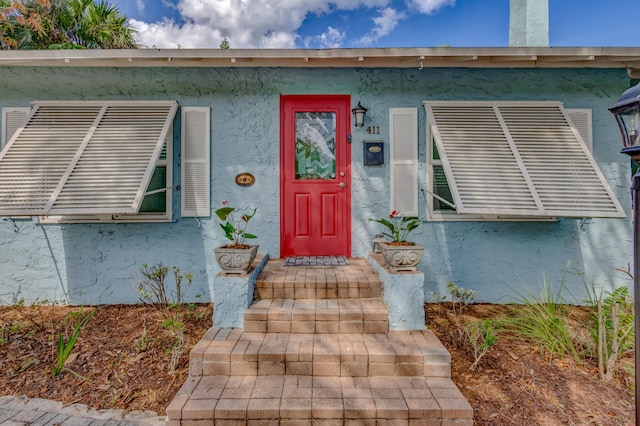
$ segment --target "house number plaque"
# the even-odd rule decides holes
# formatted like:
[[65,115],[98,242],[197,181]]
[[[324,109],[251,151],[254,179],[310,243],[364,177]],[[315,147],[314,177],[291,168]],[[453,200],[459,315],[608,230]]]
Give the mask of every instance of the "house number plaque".
[[243,173],[241,173],[236,176],[235,179],[236,184],[240,186],[250,186],[254,184],[255,182],[255,177],[251,174],[247,172]]

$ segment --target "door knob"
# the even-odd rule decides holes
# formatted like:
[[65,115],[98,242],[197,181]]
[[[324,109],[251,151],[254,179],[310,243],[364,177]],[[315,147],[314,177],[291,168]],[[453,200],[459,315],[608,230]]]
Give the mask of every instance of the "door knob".
[[340,188],[343,188],[347,185],[343,182],[340,182],[339,185]]

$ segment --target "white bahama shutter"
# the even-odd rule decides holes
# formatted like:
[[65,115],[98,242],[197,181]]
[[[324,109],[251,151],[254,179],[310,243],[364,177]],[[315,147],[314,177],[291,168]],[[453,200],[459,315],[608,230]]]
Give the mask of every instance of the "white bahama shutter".
[[418,133],[417,108],[391,108],[389,112],[390,134],[390,211],[396,210],[403,216],[419,216],[418,195]]
[[8,143],[11,138],[25,123],[31,109],[28,107],[6,107],[2,109],[2,136],[0,140],[0,150]]
[[0,152],[0,215],[68,215],[137,213],[147,188],[177,108],[177,103],[172,101],[42,101],[34,103],[33,111],[24,127],[12,139],[7,149]]
[[575,127],[560,102],[486,102],[424,101],[427,116],[458,213],[548,217],[625,217],[624,212]]
[[210,107],[182,107],[181,179],[181,217],[206,217],[210,216]]

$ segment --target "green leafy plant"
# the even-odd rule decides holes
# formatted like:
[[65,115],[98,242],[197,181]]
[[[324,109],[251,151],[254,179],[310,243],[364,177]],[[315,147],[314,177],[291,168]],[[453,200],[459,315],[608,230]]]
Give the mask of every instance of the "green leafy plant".
[[564,307],[563,285],[557,290],[543,277],[543,284],[540,294],[536,295],[527,290],[524,294],[520,294],[518,302],[520,306],[516,307],[512,314],[501,318],[500,322],[503,329],[525,339],[539,344],[543,352],[550,356],[570,355],[578,362],[582,362],[577,350],[567,322],[566,311]]
[[240,214],[239,218],[233,213],[237,211],[236,207],[230,207],[228,201],[222,201],[223,207],[219,208],[215,212],[219,219],[226,222],[220,224],[226,238],[233,242],[226,247],[230,248],[245,248],[249,247],[245,243],[245,239],[254,239],[258,236],[246,232],[246,229],[250,220],[256,215],[257,208],[254,208],[253,212],[249,214]]
[[461,314],[466,306],[474,300],[477,293],[477,290],[470,290],[459,286],[453,282],[449,282],[447,285],[447,290],[450,296],[454,315],[456,314],[456,304],[458,307],[458,314]]
[[[171,348],[167,348],[167,353],[171,354],[169,373],[173,374],[184,351],[184,310],[194,309],[195,305],[191,306],[183,304],[183,284],[192,285],[193,275],[189,273],[182,273],[178,267],[167,267],[161,262],[151,266],[144,264],[141,270],[142,278],[135,286],[139,294],[140,301],[155,308],[161,312],[164,319],[160,326],[170,331],[175,337],[175,342]],[[145,326],[142,335],[134,342],[138,351],[143,351],[148,345]],[[175,290],[170,292],[167,288],[167,277],[169,270],[173,271]],[[199,293],[196,297],[200,297]]]
[[479,322],[469,323],[465,323],[464,328],[465,333],[468,340],[471,344],[473,351],[474,361],[470,367],[470,371],[475,371],[477,368],[481,360],[487,353],[491,347],[495,345],[497,337],[494,331],[494,328],[492,320],[487,318]]
[[82,315],[82,309],[75,311],[69,315],[69,319],[75,319],[75,325],[69,338],[65,339],[62,333],[59,333],[58,338],[56,363],[52,368],[52,374],[55,378],[65,369],[65,365],[68,361],[78,339],[80,332],[90,319],[96,314],[97,310],[93,310],[85,316]]
[[591,316],[590,333],[596,348],[595,354],[598,362],[598,370],[600,378],[605,381],[610,381],[613,377],[618,358],[623,352],[632,348],[634,337],[634,325],[633,302],[628,287],[620,287],[609,293],[605,293],[601,287],[598,291],[594,284],[586,285],[588,296],[588,303],[591,309]]
[[391,239],[391,243],[399,245],[407,244],[407,238],[412,231],[419,227],[420,221],[418,217],[408,216],[402,216],[400,212],[395,210],[390,213],[389,218],[370,219],[368,220],[382,224],[386,229],[382,234]]

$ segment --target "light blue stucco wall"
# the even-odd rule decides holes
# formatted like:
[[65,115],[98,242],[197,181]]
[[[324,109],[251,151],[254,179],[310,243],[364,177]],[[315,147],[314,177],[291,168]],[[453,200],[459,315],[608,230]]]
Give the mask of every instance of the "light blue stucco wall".
[[[380,230],[366,219],[389,214],[388,148],[384,166],[363,166],[362,140],[381,139],[388,143],[388,108],[417,107],[419,112],[419,144],[421,187],[425,176],[425,114],[420,102],[424,100],[562,100],[570,108],[592,108],[593,114],[594,156],[629,215],[629,162],[619,151],[619,135],[614,121],[607,108],[630,84],[623,70],[555,69],[352,69],[58,68],[0,67],[0,107],[29,105],[32,100],[77,99],[174,99],[184,106],[211,106],[212,158],[212,210],[224,199],[236,206],[258,206],[258,213],[250,226],[259,236],[260,251],[279,257],[279,102],[281,94],[315,93],[351,94],[353,106],[359,101],[368,108],[367,124],[380,126],[380,135],[370,136],[362,129],[353,132],[352,154],[352,255],[362,257],[370,248],[370,238]],[[161,261],[195,274],[194,283],[188,292],[187,299],[211,300],[217,267],[211,250],[224,242],[214,218],[179,218],[180,191],[176,191],[173,223],[151,224],[84,224],[42,225],[33,220],[0,220],[0,304],[46,300],[78,304],[135,302],[137,297],[132,285],[142,264]],[[414,239],[427,247],[420,269],[425,275],[425,295],[433,291],[443,295],[449,280],[478,291],[477,300],[507,302],[513,300],[514,290],[526,283],[534,292],[544,276],[556,285],[565,278],[576,302],[583,299],[583,286],[577,275],[564,273],[578,267],[591,279],[611,285],[626,285],[626,279],[613,268],[626,266],[631,260],[631,229],[629,220],[597,219],[561,219],[556,222],[425,222]],[[174,184],[179,184],[180,114],[174,122]],[[243,188],[236,186],[233,179],[239,172],[250,172],[256,176],[256,184]],[[425,199],[421,193],[421,216],[425,216]]]

